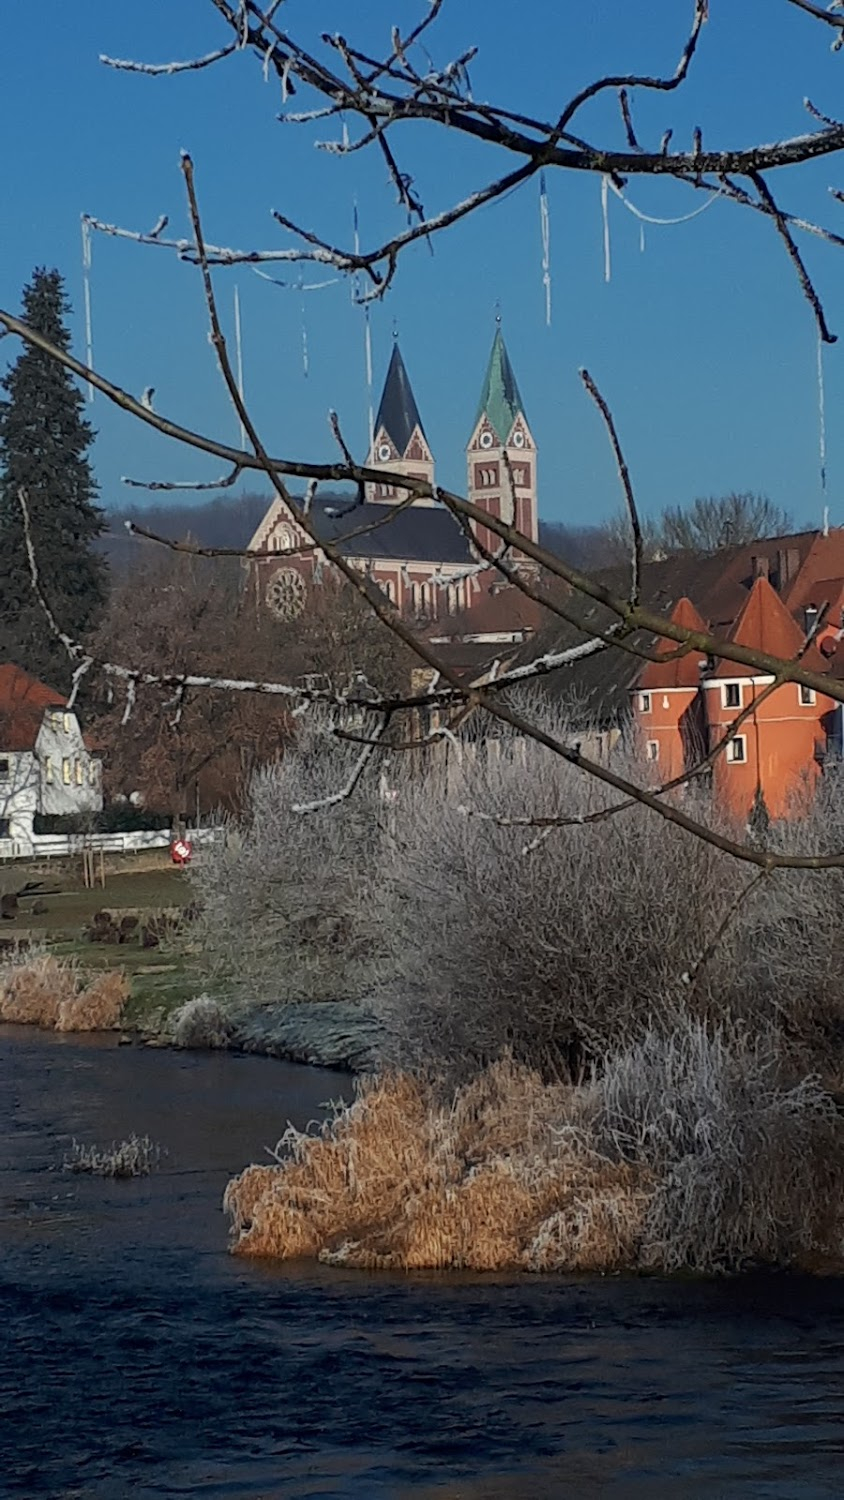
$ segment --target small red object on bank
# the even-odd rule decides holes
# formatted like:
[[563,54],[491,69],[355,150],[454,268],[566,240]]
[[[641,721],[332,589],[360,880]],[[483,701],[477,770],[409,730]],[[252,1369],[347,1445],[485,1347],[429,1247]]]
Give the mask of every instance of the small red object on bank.
[[177,838],[171,842],[170,848],[171,858],[174,863],[178,865],[184,865],[189,862],[192,856],[192,845],[187,839]]

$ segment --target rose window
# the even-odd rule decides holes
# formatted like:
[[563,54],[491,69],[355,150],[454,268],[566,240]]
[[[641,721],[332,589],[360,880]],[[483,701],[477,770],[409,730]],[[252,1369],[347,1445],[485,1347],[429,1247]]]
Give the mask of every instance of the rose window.
[[284,568],[275,572],[269,581],[266,592],[266,603],[271,612],[280,620],[292,620],[301,615],[305,607],[306,593],[305,582],[300,572],[293,568]]

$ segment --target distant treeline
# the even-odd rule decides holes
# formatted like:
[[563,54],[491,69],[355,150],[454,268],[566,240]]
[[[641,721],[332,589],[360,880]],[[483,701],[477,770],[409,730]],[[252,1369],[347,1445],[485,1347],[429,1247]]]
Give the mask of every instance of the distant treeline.
[[[192,539],[202,546],[244,548],[248,546],[270,503],[269,496],[249,492],[237,495],[218,494],[205,501],[165,498],[153,504],[129,506],[107,512],[108,529],[98,544],[115,570],[130,569],[146,547],[126,531],[125,522],[130,520],[158,534],[174,540]],[[603,566],[608,561],[606,527],[569,527],[556,523],[540,522],[540,540],[552,549],[562,551],[576,567]],[[341,498],[347,502],[350,496],[344,493]]]
[[124,522],[131,521],[149,530],[173,540],[190,539],[203,546],[216,547],[247,548],[271,501],[271,496],[247,492],[237,495],[218,494],[204,501],[182,499],[177,496],[162,499],[154,504],[129,506],[107,512],[108,530],[98,543],[115,571],[130,569],[141,555],[148,554],[149,545],[129,535]]

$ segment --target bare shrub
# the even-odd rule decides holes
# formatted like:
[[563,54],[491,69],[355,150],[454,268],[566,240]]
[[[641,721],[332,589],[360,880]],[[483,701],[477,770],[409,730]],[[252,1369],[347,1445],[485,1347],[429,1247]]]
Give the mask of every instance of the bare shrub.
[[230,1043],[233,1032],[232,1023],[218,1002],[207,995],[202,995],[186,1002],[173,1012],[171,1019],[173,1045],[187,1049],[225,1049]]
[[650,1029],[633,1047],[610,1055],[592,1089],[585,1092],[582,1121],[598,1154],[647,1169],[656,1184],[644,1225],[640,1260],[663,1270],[733,1271],[752,1261],[785,1266],[812,1253],[844,1256],[844,1123],[816,1077],[788,1082],[777,1036],[755,1037],[688,1019],[667,1035]]
[[[238,1253],[285,1258],[305,1256],[366,1268],[574,1269],[605,1270],[632,1263],[649,1196],[644,1169],[601,1161],[583,1147],[579,1132],[555,1128],[565,1120],[569,1091],[544,1084],[537,1074],[504,1060],[460,1089],[445,1103],[427,1083],[408,1075],[394,1075],[362,1085],[352,1106],[338,1110],[315,1135],[289,1129],[279,1145],[288,1155],[276,1166],[252,1166],[229,1184],[223,1203],[232,1220],[234,1248]],[[602,1218],[587,1206],[599,1200],[616,1206]]]
[[206,975],[228,1000],[249,1004],[359,997],[372,984],[380,927],[377,913],[365,890],[376,861],[379,806],[370,783],[364,779],[353,796],[309,813],[294,810],[333,795],[348,782],[361,748],[339,740],[316,720],[303,730],[298,741],[279,764],[261,770],[251,782],[242,819],[228,821],[224,842],[200,853],[191,872],[201,912],[195,933]]
[[[655,1022],[668,1024],[679,1003],[720,1010],[734,942],[729,926],[713,958],[699,971],[699,961],[747,877],[734,860],[638,806],[599,822],[588,821],[617,797],[540,746],[519,740],[464,751],[461,761],[433,771],[425,780],[404,784],[395,809],[394,838],[385,851],[379,897],[389,949],[390,982],[379,991],[377,1007],[391,1041],[390,1064],[465,1073],[512,1048],[516,1057],[553,1073],[575,1077],[586,1063]],[[520,817],[535,815],[571,817],[575,824],[543,833],[517,824]],[[571,738],[563,717],[546,720],[550,731]]]
[[130,995],[130,983],[123,971],[109,970],[96,975],[83,990],[62,1000],[55,1023],[55,1030],[66,1032],[83,1032],[112,1029],[118,1024],[123,1009]]
[[0,973],[0,1018],[7,1022],[51,1028],[56,1027],[62,1006],[74,998],[78,981],[75,967],[66,960],[60,960],[47,953],[40,953],[9,963]]
[[134,1133],[121,1142],[114,1142],[108,1147],[85,1146],[74,1139],[70,1151],[64,1158],[63,1169],[78,1174],[85,1173],[98,1176],[123,1179],[147,1176],[160,1162],[162,1155],[166,1153],[146,1135],[141,1137]]

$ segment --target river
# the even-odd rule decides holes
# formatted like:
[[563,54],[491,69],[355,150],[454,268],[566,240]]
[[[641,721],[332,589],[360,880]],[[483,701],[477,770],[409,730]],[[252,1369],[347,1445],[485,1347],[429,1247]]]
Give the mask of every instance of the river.
[[[301,1125],[349,1086],[343,1076],[263,1059],[117,1047],[110,1039],[62,1037],[0,1027],[0,1495],[73,1500],[140,1500],[182,1496],[245,1500],[411,1497],[415,1500],[550,1500],[559,1496],[811,1500],[844,1495],[844,1281],[771,1277],[719,1283],[627,1279],[369,1275],[313,1266],[270,1266],[229,1257],[220,1200],[227,1178],[275,1142],[289,1117]],[[60,1166],[72,1138],[100,1145],[133,1132],[150,1134],[168,1153],[151,1177],[122,1183],[68,1174]]]

